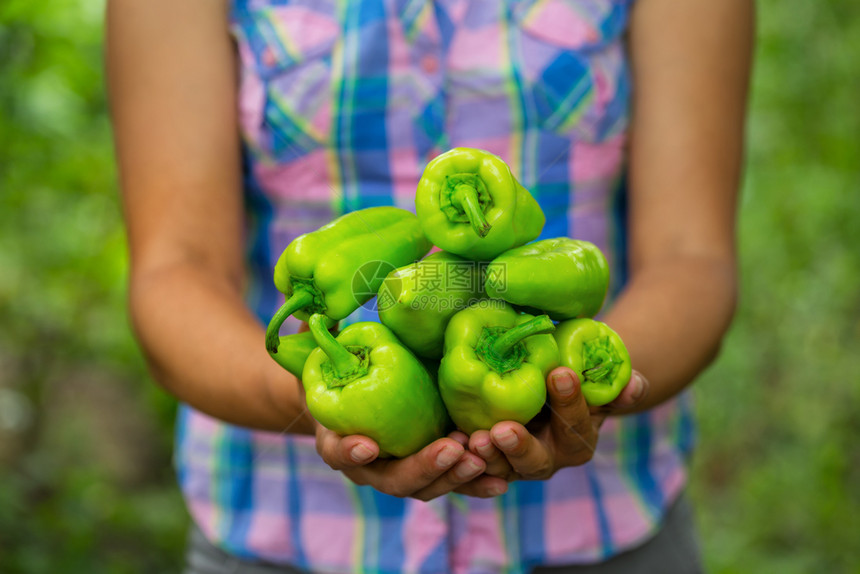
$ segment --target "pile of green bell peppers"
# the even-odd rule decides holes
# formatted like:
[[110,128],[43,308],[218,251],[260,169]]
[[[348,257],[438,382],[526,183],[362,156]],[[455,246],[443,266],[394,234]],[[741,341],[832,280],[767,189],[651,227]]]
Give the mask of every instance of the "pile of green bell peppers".
[[[631,377],[630,357],[620,337],[605,324],[593,319],[603,306],[609,284],[609,265],[595,244],[566,237],[539,239],[546,219],[535,199],[499,157],[482,150],[457,147],[429,161],[416,187],[415,213],[395,207],[376,207],[350,212],[315,231],[296,238],[284,250],[274,267],[274,283],[285,299],[269,323],[264,344],[272,359],[302,382],[309,411],[320,424],[342,435],[363,434],[378,441],[381,456],[406,457],[457,427],[468,434],[507,419],[526,424],[546,405],[548,372],[561,364],[577,372],[587,404],[606,405],[618,396]],[[353,322],[336,334],[336,326],[362,306],[369,305],[374,293],[380,322]],[[281,336],[280,327],[289,315],[310,323],[308,332]]]

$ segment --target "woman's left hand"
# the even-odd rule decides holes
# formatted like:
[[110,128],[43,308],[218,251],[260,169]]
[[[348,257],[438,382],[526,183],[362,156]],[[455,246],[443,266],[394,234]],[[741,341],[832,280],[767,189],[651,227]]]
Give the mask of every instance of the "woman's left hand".
[[613,402],[601,407],[589,407],[581,393],[580,382],[575,372],[565,367],[558,367],[548,375],[548,422],[541,424],[528,423],[529,428],[513,421],[501,421],[488,430],[475,431],[469,438],[468,448],[487,462],[486,474],[512,480],[547,480],[561,468],[585,464],[592,458],[597,444],[599,429],[608,414],[630,411],[647,395],[649,383],[641,374],[634,371],[627,386]]

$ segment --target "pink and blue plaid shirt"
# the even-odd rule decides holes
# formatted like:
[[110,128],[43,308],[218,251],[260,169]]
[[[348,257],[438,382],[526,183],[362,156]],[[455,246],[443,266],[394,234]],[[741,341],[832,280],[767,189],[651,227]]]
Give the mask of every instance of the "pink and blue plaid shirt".
[[[416,184],[426,163],[437,154],[458,145],[486,149],[502,157],[541,204],[548,218],[542,237],[569,236],[594,242],[606,253],[613,271],[611,295],[616,295],[626,279],[625,149],[630,89],[624,43],[630,0],[361,0],[234,0],[230,20],[240,59],[240,116],[244,147],[250,285],[246,299],[264,325],[283,300],[271,281],[276,257],[291,240],[348,211],[376,205],[395,205],[412,210]],[[685,465],[694,434],[687,394],[647,413],[606,421],[592,462],[563,470],[547,481],[513,483],[505,495],[489,500],[453,494],[428,502],[391,497],[355,484],[320,460],[311,437],[253,431],[220,422],[183,406],[177,428],[176,461],[180,483],[193,519],[212,542],[239,556],[289,564],[318,572],[379,572],[466,573],[523,572],[538,564],[570,564],[600,561],[651,536],[663,513],[686,482]],[[372,319],[372,311],[361,309],[350,321]],[[298,327],[291,319],[284,330]]]

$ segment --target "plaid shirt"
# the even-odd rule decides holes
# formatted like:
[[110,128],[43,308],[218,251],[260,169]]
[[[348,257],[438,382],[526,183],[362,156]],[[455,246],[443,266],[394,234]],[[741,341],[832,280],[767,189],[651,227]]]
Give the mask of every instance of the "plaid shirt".
[[[456,145],[486,149],[502,157],[541,204],[548,219],[542,237],[567,236],[593,241],[607,254],[612,270],[611,299],[625,282],[625,148],[630,88],[623,41],[630,5],[626,0],[535,0],[531,1],[389,0],[338,1],[234,0],[230,21],[241,64],[239,107],[244,146],[250,285],[246,299],[264,325],[284,299],[273,287],[271,273],[278,255],[291,240],[348,211],[376,205],[395,205],[412,210],[415,187],[424,166],[435,155]],[[316,454],[313,438],[254,431],[222,423],[184,406],[178,420],[176,460],[179,480],[193,518],[210,540],[237,556],[290,564],[320,572],[522,572],[537,564],[575,564],[602,560],[649,537],[686,480],[685,461],[693,435],[689,399],[686,394],[647,413],[606,421],[593,460],[584,466],[560,470],[551,480],[513,483],[505,495],[488,500],[452,494],[427,502],[392,497],[355,484],[328,467]],[[373,312],[362,308],[349,321],[373,319]],[[284,331],[298,325],[290,318]]]

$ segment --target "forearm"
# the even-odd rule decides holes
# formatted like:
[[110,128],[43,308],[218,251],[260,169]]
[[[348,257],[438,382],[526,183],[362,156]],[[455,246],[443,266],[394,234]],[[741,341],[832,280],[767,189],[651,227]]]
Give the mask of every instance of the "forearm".
[[279,366],[267,355],[264,345],[264,330],[243,302],[237,289],[227,281],[221,281],[203,266],[189,262],[175,264],[131,274],[130,304],[134,326],[155,378],[171,394],[201,411],[224,421],[248,427],[283,432],[313,434],[312,419],[304,407],[297,379]]
[[735,266],[731,260],[700,256],[682,255],[651,265],[635,274],[604,319],[624,340],[630,354],[633,367],[647,378],[650,384],[649,394],[637,405],[636,410],[645,410],[665,401],[680,392],[716,358],[724,335],[730,324],[736,304],[737,291]]
[[633,368],[643,373],[650,383],[649,396],[637,409],[649,408],[670,398],[691,382],[715,357],[733,314],[737,295],[735,229],[737,197],[741,179],[745,117],[753,38],[753,5],[747,0],[731,0],[715,3],[704,0],[649,0],[636,3],[632,13],[629,39],[634,90],[629,143],[629,242],[630,282],[605,318],[629,346]]
[[130,308],[135,330],[157,381],[175,397],[214,417],[243,426],[279,431],[312,432],[297,381],[273,361],[264,350],[264,330],[242,300],[241,288],[244,267],[240,148],[237,127],[235,53],[228,30],[227,3],[197,0],[175,3],[164,0],[110,0],[107,17],[107,74],[131,261]]

